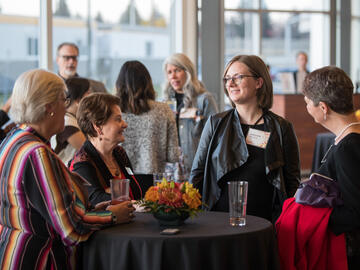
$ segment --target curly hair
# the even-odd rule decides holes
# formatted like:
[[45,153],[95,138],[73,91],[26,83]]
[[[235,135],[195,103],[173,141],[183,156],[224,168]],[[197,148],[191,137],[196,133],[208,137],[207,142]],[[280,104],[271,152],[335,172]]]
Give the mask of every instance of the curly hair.
[[115,105],[119,106],[120,100],[119,98],[113,95],[106,93],[92,93],[81,100],[76,116],[79,127],[86,137],[97,137],[98,135],[93,125],[100,126],[104,125],[108,120],[112,114],[112,107]]

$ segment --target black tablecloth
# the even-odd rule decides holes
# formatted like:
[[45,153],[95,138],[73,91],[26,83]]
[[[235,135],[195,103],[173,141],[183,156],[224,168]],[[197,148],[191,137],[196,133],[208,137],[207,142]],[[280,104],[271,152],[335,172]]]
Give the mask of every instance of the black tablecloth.
[[321,165],[321,161],[326,153],[330,147],[334,142],[335,135],[334,134],[329,132],[330,133],[319,133],[316,137],[315,145],[314,150],[312,164],[312,172],[315,172],[319,169]]
[[217,212],[204,212],[197,217],[186,220],[185,224],[179,227],[181,233],[174,235],[160,235],[161,228],[151,214],[137,213],[134,222],[123,225],[119,225],[103,230],[94,233],[87,242],[83,243],[82,257],[83,269],[89,270],[94,269],[122,269],[126,270],[137,269],[145,270],[200,269],[213,270],[240,269],[279,269],[279,263],[276,242],[272,224],[264,219],[252,216],[247,216],[247,225],[242,227],[230,227],[229,222],[229,214]]

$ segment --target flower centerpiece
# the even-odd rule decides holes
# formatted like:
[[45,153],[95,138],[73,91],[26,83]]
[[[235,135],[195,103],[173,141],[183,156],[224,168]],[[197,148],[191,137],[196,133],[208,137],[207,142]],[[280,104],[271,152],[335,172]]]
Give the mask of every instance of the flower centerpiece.
[[195,216],[200,211],[199,207],[201,204],[201,196],[198,190],[193,187],[193,185],[187,182],[181,183],[169,182],[164,178],[161,183],[157,183],[157,185],[149,188],[145,195],[145,198],[138,203],[153,214],[155,218],[159,221],[160,225],[175,226],[180,225],[190,216]]

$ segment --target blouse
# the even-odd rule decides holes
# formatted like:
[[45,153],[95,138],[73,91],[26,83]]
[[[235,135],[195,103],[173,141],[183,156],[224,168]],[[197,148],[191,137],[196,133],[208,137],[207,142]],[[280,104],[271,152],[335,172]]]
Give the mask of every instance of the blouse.
[[[119,177],[113,175],[110,171],[94,146],[87,140],[79,151],[75,155],[74,159],[71,163],[70,170],[77,173],[88,181],[87,190],[88,188],[90,202],[94,205],[100,202],[111,200],[111,195],[105,192],[106,188],[110,187],[110,179]],[[113,154],[125,178],[130,180],[130,196],[134,199],[139,199],[143,196],[141,188],[132,171],[132,167],[129,159],[125,151],[122,147],[118,146],[113,150]]]
[[88,239],[92,232],[112,223],[112,211],[92,211],[88,202],[87,193],[83,186],[83,179],[76,175],[71,173],[46,143],[44,139],[31,128],[25,125],[21,126],[11,131],[0,146],[0,230],[0,259],[1,269],[42,269],[46,268],[53,269],[75,269],[74,258],[75,246],[79,243]]

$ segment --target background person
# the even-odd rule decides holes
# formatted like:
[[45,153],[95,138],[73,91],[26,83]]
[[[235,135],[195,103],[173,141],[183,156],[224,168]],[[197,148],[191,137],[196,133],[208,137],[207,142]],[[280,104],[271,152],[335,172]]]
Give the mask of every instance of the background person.
[[129,159],[124,149],[119,144],[125,140],[123,132],[127,127],[127,123],[123,120],[121,110],[119,106],[120,102],[119,98],[110,94],[104,93],[94,93],[83,98],[80,103],[77,114],[77,119],[79,127],[87,139],[81,148],[76,154],[71,163],[70,169],[85,178],[90,184],[88,187],[90,201],[94,205],[103,201],[111,200],[110,189],[110,179],[115,178],[126,179],[130,179],[130,195],[132,199],[138,199],[142,198],[142,191],[138,182],[134,176],[132,167]]
[[124,120],[129,124],[124,133],[125,140],[122,145],[128,154],[134,168],[135,173],[142,174],[151,174],[165,171],[165,165],[167,161],[173,163],[179,161],[178,144],[178,136],[176,126],[175,118],[173,113],[167,104],[155,101],[155,91],[153,87],[151,76],[145,66],[140,61],[128,61],[123,64],[116,82],[116,94],[120,99],[120,106]]
[[[59,45],[57,49],[57,53],[56,62],[58,66],[58,74],[65,80],[74,77],[79,77],[77,70],[79,55],[79,50],[78,46],[74,43],[68,42],[64,42]],[[90,83],[90,88],[91,92],[107,92],[105,86],[102,82],[90,79],[88,79]]]
[[60,157],[64,164],[68,165],[69,161],[74,157],[75,152],[81,148],[86,139],[84,135],[81,131],[79,127],[76,119],[76,115],[79,105],[81,99],[90,93],[89,88],[90,85],[88,80],[84,78],[77,77],[73,77],[65,81],[67,87],[66,96],[66,105],[65,122],[65,126],[64,130],[55,136],[55,140],[51,141],[53,145],[52,146],[56,154]]
[[177,104],[177,111],[176,118],[180,144],[184,157],[184,164],[187,171],[191,169],[192,164],[196,150],[198,146],[200,136],[206,121],[210,115],[219,112],[215,101],[212,95],[207,91],[202,83],[198,79],[196,74],[194,65],[186,55],[181,53],[176,53],[166,59],[163,66],[167,81],[165,87],[164,92],[165,100],[169,100],[171,98],[176,98]]
[[300,168],[298,144],[291,123],[270,111],[273,99],[273,91],[271,79],[266,66],[259,57],[252,55],[238,55],[231,59],[225,68],[224,77],[224,91],[231,101],[234,109],[211,116],[205,125],[194,160],[189,181],[202,191],[203,202],[213,211],[229,211],[227,181],[248,180],[248,191],[247,214],[258,216],[274,221],[281,211],[281,205],[285,199],[294,195],[300,181]]
[[303,86],[304,80],[306,76],[309,72],[307,69],[308,57],[306,53],[302,51],[301,51],[296,54],[296,63],[298,67],[298,69],[297,70],[293,72],[295,87],[296,93],[301,93],[303,89]]
[[308,113],[313,117],[314,121],[318,123],[336,135],[334,144],[327,153],[323,159],[323,163],[317,172],[328,177],[329,177],[338,183],[344,205],[334,207],[329,220],[329,228],[337,235],[345,233],[347,248],[348,263],[349,269],[360,269],[360,200],[359,196],[360,192],[360,171],[359,167],[360,161],[360,123],[355,116],[353,102],[353,92],[354,88],[351,80],[344,71],[336,67],[328,66],[311,72],[305,79],[303,92]]
[[75,269],[74,261],[74,252],[77,244],[88,239],[92,232],[115,223],[129,222],[132,218],[134,209],[129,202],[113,206],[108,206],[107,210],[98,211],[89,207],[87,192],[83,187],[83,179],[71,173],[50,148],[47,143],[51,136],[61,131],[64,127],[65,103],[65,85],[62,79],[55,74],[42,70],[31,70],[24,73],[16,80],[13,92],[10,113],[11,117],[19,126],[11,131],[4,140],[0,147],[1,154],[0,171],[0,208],[2,215],[0,222],[0,265],[2,269]]

